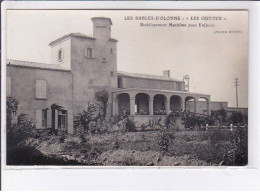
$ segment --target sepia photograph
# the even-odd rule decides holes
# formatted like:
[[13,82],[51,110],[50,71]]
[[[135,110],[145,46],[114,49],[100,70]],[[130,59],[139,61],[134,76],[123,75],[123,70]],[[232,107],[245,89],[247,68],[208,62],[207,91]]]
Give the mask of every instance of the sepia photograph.
[[7,166],[108,166],[113,167],[128,166],[248,166],[248,10],[92,10],[6,10],[6,165]]

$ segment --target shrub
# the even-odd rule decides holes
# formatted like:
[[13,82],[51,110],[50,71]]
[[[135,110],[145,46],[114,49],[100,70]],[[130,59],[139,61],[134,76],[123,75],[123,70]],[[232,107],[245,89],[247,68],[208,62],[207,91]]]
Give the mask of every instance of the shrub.
[[6,106],[7,110],[6,109],[7,116],[6,114],[7,118],[6,117],[7,121],[6,119],[7,122],[7,130],[11,128],[12,126],[13,113],[16,113],[18,108],[19,102],[17,99],[11,97],[7,97],[7,102]]
[[127,116],[125,124],[125,128],[127,132],[136,132],[137,130],[136,131],[136,126],[133,120],[128,117]]
[[160,151],[164,154],[166,154],[168,151],[169,146],[173,139],[174,139],[174,135],[171,133],[166,131],[162,131],[159,135],[158,139],[157,137],[157,142],[159,146]]
[[97,112],[98,108],[94,104],[88,103],[88,106],[86,111],[84,110],[76,116],[75,115],[74,122],[75,131],[80,134],[85,134],[90,131],[90,126],[91,122],[96,122],[98,118],[97,116]]
[[13,124],[7,128],[7,141],[8,147],[19,146],[17,145],[25,141],[30,137],[32,137],[33,133],[33,130],[35,130],[35,125],[33,121],[25,114],[21,114],[18,116],[18,120],[17,124]]
[[172,112],[171,114],[167,115],[166,119],[165,120],[165,125],[166,129],[170,129],[170,128],[178,130],[179,129],[178,125],[177,127],[176,118]]
[[210,131],[209,131],[208,135],[208,139],[210,144],[213,145],[221,141],[232,141],[233,135],[234,134],[230,131],[226,130],[221,130],[219,127],[218,129],[214,129]]

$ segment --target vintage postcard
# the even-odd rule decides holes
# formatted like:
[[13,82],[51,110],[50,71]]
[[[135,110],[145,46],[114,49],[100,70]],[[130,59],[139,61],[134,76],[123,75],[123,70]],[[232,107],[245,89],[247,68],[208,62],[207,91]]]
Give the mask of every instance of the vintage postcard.
[[66,10],[6,10],[6,134],[6,163],[7,167],[18,166],[179,166],[246,166],[248,162],[248,10]]

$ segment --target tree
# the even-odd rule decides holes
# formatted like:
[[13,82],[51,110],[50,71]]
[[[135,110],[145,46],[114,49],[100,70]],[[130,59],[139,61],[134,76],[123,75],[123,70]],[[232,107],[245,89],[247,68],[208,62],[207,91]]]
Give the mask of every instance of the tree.
[[19,146],[20,143],[25,141],[28,138],[32,136],[32,133],[35,128],[35,126],[34,122],[30,119],[28,115],[22,113],[16,117],[18,118],[16,123],[12,123],[12,120],[13,112],[16,112],[18,108],[19,103],[17,99],[10,97],[8,97],[7,100],[7,126],[6,124],[7,130],[7,142],[8,148],[11,148]]
[[100,108],[99,113],[102,119],[104,120],[106,117],[107,112],[107,108],[108,104],[107,105],[109,94],[108,96],[108,92],[105,90],[101,90],[103,91],[99,91],[95,93],[95,99],[100,102],[102,103],[102,107]]
[[17,112],[18,104],[19,106],[19,101],[16,99],[11,97],[7,97],[7,105],[6,103],[7,107],[6,106],[7,110],[7,129],[10,129],[12,124],[12,117],[14,112]]
[[80,133],[84,133],[89,131],[90,127],[90,123],[92,122],[96,122],[98,118],[97,114],[96,116],[97,110],[97,106],[88,102],[88,106],[86,111],[84,110],[76,116],[75,117],[74,122],[74,126],[77,130],[78,129],[81,127],[84,129],[80,131]]

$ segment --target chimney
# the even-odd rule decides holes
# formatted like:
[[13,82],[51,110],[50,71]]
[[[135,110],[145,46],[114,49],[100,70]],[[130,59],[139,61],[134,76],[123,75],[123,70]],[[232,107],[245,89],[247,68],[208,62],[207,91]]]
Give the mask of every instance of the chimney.
[[109,40],[107,39],[111,38],[111,27],[112,23],[110,18],[102,17],[93,17],[92,19],[91,17],[93,24],[93,34],[94,38],[98,39]]
[[163,71],[163,76],[166,77],[170,77],[170,70],[167,70]]

